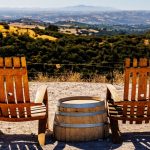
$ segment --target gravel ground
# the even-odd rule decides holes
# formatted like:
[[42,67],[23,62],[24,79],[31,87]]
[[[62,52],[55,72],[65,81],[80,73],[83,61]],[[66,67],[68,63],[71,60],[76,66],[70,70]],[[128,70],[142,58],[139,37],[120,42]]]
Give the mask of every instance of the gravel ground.
[[[0,122],[0,150],[14,150],[18,149],[23,150],[60,150],[102,150],[115,149],[122,150],[131,149],[129,150],[137,149],[141,150],[142,149],[150,149],[150,124],[134,125],[127,124],[123,124],[119,121],[120,129],[122,133],[123,141],[124,141],[122,145],[118,144],[112,144],[111,139],[112,138],[108,138],[104,140],[99,140],[88,142],[76,142],[78,143],[70,142],[67,143],[63,142],[54,141],[51,136],[51,132],[47,132],[46,142],[45,146],[40,147],[37,142],[37,132],[38,128],[37,121],[30,122],[13,123],[5,122]],[[50,130],[52,131],[54,115],[57,107],[57,103],[58,99],[70,96],[99,96],[103,101],[106,95],[106,85],[99,83],[80,83],[70,82],[72,83],[64,82],[54,82],[56,83],[50,82],[43,83],[35,82],[30,82],[30,96],[33,101],[37,88],[41,85],[46,84],[48,87],[49,109],[49,114]],[[119,85],[115,85],[119,93],[122,97],[123,86]]]

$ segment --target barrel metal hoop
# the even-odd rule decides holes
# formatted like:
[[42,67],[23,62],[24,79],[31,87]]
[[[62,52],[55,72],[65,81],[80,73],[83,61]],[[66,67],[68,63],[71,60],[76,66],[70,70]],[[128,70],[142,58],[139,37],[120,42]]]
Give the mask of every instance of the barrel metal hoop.
[[105,102],[104,101],[100,101],[96,103],[80,104],[67,104],[59,102],[58,101],[58,105],[56,106],[67,108],[91,108],[99,106],[105,106]]
[[76,117],[87,116],[93,116],[106,113],[106,110],[103,110],[96,112],[82,113],[77,113],[67,112],[63,112],[57,111],[56,113],[57,115],[68,116]]
[[105,123],[101,123],[89,124],[70,124],[60,123],[54,122],[55,125],[62,127],[75,128],[87,128],[96,127],[100,127],[105,125]]

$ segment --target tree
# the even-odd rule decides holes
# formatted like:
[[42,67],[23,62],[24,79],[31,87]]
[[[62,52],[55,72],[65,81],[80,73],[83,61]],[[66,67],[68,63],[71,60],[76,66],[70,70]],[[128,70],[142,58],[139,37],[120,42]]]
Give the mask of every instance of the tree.
[[3,37],[3,35],[0,31],[0,39],[4,38]]
[[58,31],[58,27],[54,25],[50,24],[51,25],[47,25],[49,26],[45,28],[45,30],[56,31]]
[[4,22],[0,22],[0,25],[3,25],[5,29],[9,29],[9,25],[8,24]]

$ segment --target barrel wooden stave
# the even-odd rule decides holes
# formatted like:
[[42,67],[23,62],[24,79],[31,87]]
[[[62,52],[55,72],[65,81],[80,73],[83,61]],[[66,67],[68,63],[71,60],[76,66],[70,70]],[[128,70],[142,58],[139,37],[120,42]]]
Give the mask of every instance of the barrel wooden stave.
[[55,138],[59,141],[87,141],[94,140],[98,139],[103,138],[105,133],[104,134],[104,129],[99,127],[87,128],[83,128],[81,132],[81,129],[77,128],[64,128],[66,127],[55,126]]
[[[61,106],[61,102],[60,105],[58,107],[58,111],[55,116],[54,123],[54,135],[57,140],[62,141],[86,141],[95,140],[100,138],[104,138],[106,130],[108,133],[108,126],[104,124],[107,122],[107,114],[105,109],[105,105],[92,107],[84,108],[69,108]],[[79,125],[79,127],[75,127],[65,126],[64,125],[78,126]],[[85,127],[88,125],[95,125],[97,126],[89,127]],[[84,97],[85,102],[86,104],[86,97]],[[65,100],[71,100],[66,98]],[[96,101],[98,101],[98,98],[96,98]],[[81,128],[80,126],[81,124],[82,126]],[[73,98],[70,99],[73,100]],[[94,100],[94,98],[91,99]],[[82,115],[84,116],[79,116]],[[75,113],[75,117],[74,115]]]
[[106,114],[100,114],[93,116],[85,116],[81,118],[81,117],[66,116],[58,115],[56,114],[55,118],[55,122],[65,122],[67,124],[91,124],[98,123],[102,123],[107,121]]

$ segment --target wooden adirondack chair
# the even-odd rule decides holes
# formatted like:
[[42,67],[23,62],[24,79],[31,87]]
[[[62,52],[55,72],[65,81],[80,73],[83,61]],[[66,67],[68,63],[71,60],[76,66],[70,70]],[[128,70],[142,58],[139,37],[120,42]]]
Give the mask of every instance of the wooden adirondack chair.
[[132,63],[130,59],[125,59],[125,72],[124,93],[124,98],[122,99],[118,96],[117,92],[114,86],[110,84],[107,85],[107,93],[106,98],[108,102],[108,114],[110,119],[110,123],[112,134],[112,139],[113,143],[121,143],[122,141],[121,136],[118,125],[118,120],[122,120],[123,123],[126,123],[128,120],[130,124],[137,123],[135,124],[149,123],[150,119],[150,62],[149,60],[145,58],[141,58],[138,63],[137,59],[133,59]]
[[30,101],[29,92],[28,81],[25,57],[6,57],[4,58],[0,57],[0,121],[18,122],[25,121],[39,120],[38,137],[39,142],[42,146],[45,142],[45,134],[48,116],[48,104],[47,91],[45,87],[44,88],[45,92],[44,90],[41,94],[41,89],[39,88],[36,96],[36,100],[33,102]]

